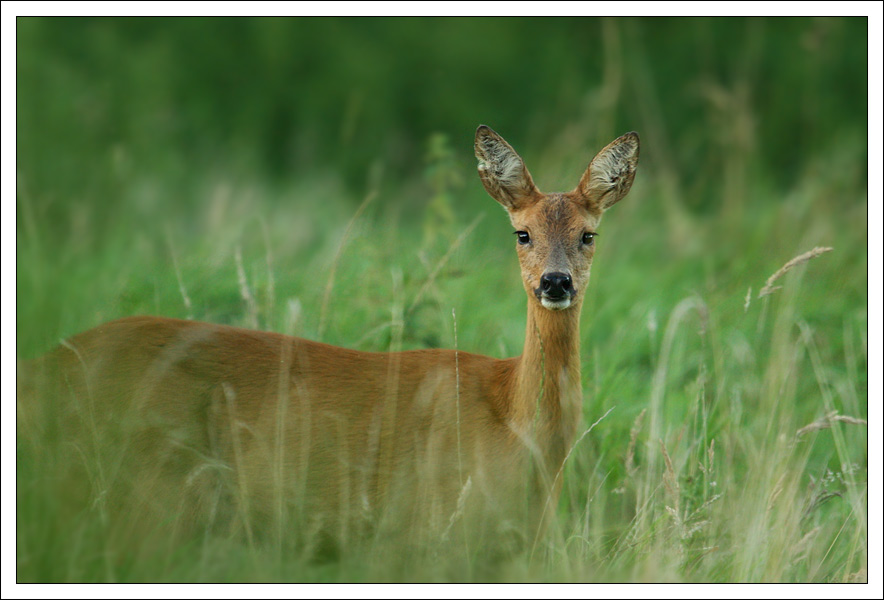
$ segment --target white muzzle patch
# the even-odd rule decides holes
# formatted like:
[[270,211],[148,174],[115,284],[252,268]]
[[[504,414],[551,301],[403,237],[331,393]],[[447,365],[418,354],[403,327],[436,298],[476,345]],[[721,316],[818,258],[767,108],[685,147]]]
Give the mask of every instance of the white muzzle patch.
[[571,300],[569,296],[560,300],[551,300],[545,297],[541,296],[541,304],[546,308],[550,310],[563,310],[567,308],[571,305]]

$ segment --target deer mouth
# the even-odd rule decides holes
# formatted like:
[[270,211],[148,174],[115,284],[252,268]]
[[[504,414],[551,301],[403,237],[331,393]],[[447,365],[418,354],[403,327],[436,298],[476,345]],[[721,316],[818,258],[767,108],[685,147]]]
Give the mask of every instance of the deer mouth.
[[550,310],[563,310],[567,308],[571,305],[571,298],[566,296],[566,297],[559,299],[554,299],[541,295],[540,299],[542,306]]
[[[567,309],[572,305],[574,297],[576,297],[576,291],[572,288],[568,290],[557,290],[547,291],[537,287],[534,291],[536,297],[544,308],[555,311]],[[560,293],[555,293],[557,291]]]

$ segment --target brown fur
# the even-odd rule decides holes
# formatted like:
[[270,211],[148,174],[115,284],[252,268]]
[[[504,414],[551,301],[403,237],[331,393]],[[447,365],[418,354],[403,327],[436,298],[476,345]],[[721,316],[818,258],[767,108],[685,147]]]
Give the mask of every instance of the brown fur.
[[[359,534],[400,535],[419,546],[466,534],[474,548],[507,534],[518,544],[535,539],[546,502],[554,505],[562,479],[556,476],[575,437],[581,410],[579,315],[595,249],[580,242],[584,232],[595,232],[604,210],[625,195],[632,181],[638,149],[638,136],[629,133],[611,144],[591,163],[578,188],[569,193],[544,195],[538,191],[520,158],[495,132],[482,125],[476,133],[476,150],[485,189],[507,209],[515,228],[531,233],[531,245],[516,245],[529,304],[525,345],[522,356],[503,360],[452,350],[422,350],[394,353],[361,352],[267,332],[157,317],[132,317],[108,323],[73,337],[31,366],[31,385],[20,387],[20,435],[52,435],[69,442],[81,485],[110,511],[126,505],[126,521],[165,522],[179,528],[287,537],[319,532],[344,545]],[[542,275],[551,270],[570,273],[577,293],[572,304],[562,311],[544,308],[535,293]],[[600,163],[623,170],[609,190],[597,187],[611,173],[597,173]],[[498,173],[507,167],[515,170],[502,180]]]

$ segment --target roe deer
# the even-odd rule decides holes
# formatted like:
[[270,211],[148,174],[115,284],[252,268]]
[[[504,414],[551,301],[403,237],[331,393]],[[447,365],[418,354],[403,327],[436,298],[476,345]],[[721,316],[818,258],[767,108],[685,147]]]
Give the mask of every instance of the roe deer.
[[579,346],[579,319],[594,253],[594,240],[603,212],[626,195],[634,179],[639,153],[639,135],[627,132],[595,155],[573,192],[546,194],[539,192],[521,158],[503,138],[483,124],[474,136],[479,175],[488,193],[505,208],[516,231],[516,246],[528,307],[524,350],[521,356],[501,360],[457,350],[420,350],[391,353],[361,352],[278,334],[176,319],[145,316],[119,319],[72,337],[30,367],[34,377],[19,390],[20,434],[26,428],[67,441],[75,480],[91,498],[94,510],[123,512],[122,528],[149,514],[152,523],[219,533],[311,540],[305,533],[321,533],[339,546],[360,536],[394,534],[424,548],[456,535],[469,548],[531,542],[549,518],[561,488],[560,470],[576,435],[582,400]]

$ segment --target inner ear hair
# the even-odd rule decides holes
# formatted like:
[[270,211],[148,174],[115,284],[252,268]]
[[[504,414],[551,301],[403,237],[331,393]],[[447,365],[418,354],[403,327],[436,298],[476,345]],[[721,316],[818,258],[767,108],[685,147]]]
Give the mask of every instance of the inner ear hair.
[[504,139],[491,129],[483,125],[476,131],[475,152],[478,162],[478,173],[489,195],[510,210],[521,208],[531,201],[537,192],[533,180],[522,159]]
[[633,182],[639,155],[639,137],[637,133],[631,132],[618,138],[606,146],[594,157],[583,176],[578,186],[577,190],[587,202],[603,210],[607,209],[626,196]]

